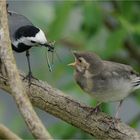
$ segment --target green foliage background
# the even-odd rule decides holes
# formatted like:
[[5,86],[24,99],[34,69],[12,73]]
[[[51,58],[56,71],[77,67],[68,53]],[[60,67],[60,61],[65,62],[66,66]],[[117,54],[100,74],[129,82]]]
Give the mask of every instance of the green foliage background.
[[[56,51],[59,55],[61,60],[60,62],[56,56],[54,62],[53,72],[49,73],[47,65],[45,55],[45,49],[41,49],[35,48],[32,51],[32,58],[33,64],[36,64],[33,69],[33,73],[40,79],[45,80],[52,85],[60,89],[74,98],[92,106],[97,102],[84,93],[76,84],[73,77],[73,70],[67,66],[68,63],[73,61],[74,59],[71,53],[71,50],[81,50],[85,51],[87,50],[94,51],[104,59],[123,63],[128,64],[132,66],[140,73],[140,9],[140,1],[117,1],[112,0],[104,1],[92,1],[85,0],[85,1],[72,0],[70,1],[26,1],[28,7],[21,7],[21,13],[23,13],[36,25],[43,29],[47,35],[49,41],[56,40]],[[79,138],[80,139],[88,139],[92,137],[78,129],[62,121],[58,120],[50,124],[48,128],[51,134],[54,138],[69,139]],[[28,138],[31,137],[27,131],[23,127],[22,117],[18,116],[13,120],[11,121],[10,126],[14,131],[20,133],[18,134],[24,138]],[[128,123],[135,128],[137,128],[140,120],[139,116],[140,112],[138,112],[138,116],[134,116],[134,118]],[[131,97],[135,100],[136,104],[140,105],[140,95],[138,90],[134,95],[133,93]],[[101,108],[108,113],[112,113],[112,107],[107,103]],[[4,110],[3,104],[0,102],[0,118],[2,118]],[[12,4],[18,5],[21,2],[14,1]]]

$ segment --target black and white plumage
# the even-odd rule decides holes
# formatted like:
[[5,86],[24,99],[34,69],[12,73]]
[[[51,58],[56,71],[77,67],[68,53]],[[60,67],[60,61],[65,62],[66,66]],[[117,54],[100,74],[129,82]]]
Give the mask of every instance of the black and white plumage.
[[[54,47],[48,43],[47,39],[43,31],[39,28],[33,25],[29,19],[24,16],[14,12],[8,11],[8,16],[9,28],[11,41],[12,47],[13,50],[19,53],[20,53],[25,51],[26,53],[27,58],[28,62],[29,70],[29,76],[32,76],[30,64],[29,53],[29,49],[34,46],[41,46],[48,47],[48,51],[54,52]],[[30,77],[29,78],[30,80]]]

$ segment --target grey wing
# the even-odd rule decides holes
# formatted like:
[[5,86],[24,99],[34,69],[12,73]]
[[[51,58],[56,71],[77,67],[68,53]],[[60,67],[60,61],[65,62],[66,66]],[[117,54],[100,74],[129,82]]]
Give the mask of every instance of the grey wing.
[[108,61],[104,61],[104,69],[109,75],[109,72],[112,76],[116,76],[116,78],[119,77],[117,78],[123,77],[127,79],[132,79],[136,77],[140,77],[140,73],[139,75],[131,66],[127,65],[114,62]]
[[108,61],[104,61],[105,68],[104,71],[106,72],[103,74],[109,77],[113,77],[111,78],[115,79],[113,78],[118,79],[122,79],[122,77],[124,81],[127,81],[131,83],[131,84],[135,89],[140,88],[140,74],[135,71],[131,66],[123,64],[112,62]]
[[23,26],[28,25],[33,25],[29,19],[24,16],[19,14],[12,11],[8,11],[8,19],[9,25],[10,37],[13,42],[14,39],[14,35],[17,29]]

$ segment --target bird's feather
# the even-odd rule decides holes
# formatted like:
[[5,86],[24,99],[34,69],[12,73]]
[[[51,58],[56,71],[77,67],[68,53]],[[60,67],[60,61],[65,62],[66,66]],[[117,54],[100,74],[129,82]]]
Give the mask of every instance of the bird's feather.
[[[115,81],[118,81],[118,85],[116,82],[117,86],[118,86],[121,81],[123,81],[125,82],[123,83],[128,83],[131,87],[132,91],[137,89],[140,88],[140,74],[135,71],[131,66],[127,65],[114,62],[108,61],[103,61],[104,65],[104,67],[103,71],[101,75],[104,77],[107,77],[104,79],[107,79],[113,82],[113,79],[115,79]],[[127,86],[127,84],[126,85],[126,87],[124,86],[125,89]]]
[[116,77],[114,78],[118,78],[122,77],[127,80],[130,80],[128,79],[132,80],[136,78],[136,77],[140,77],[140,76],[131,66],[127,65],[114,62],[108,61],[103,61],[104,65],[104,70],[102,71],[104,71],[111,74],[111,76]]
[[10,33],[10,37],[13,42],[15,40],[14,35],[17,30],[18,29],[23,26],[32,25],[33,25],[29,19],[22,15],[12,11],[8,11],[8,19],[9,25],[10,29],[9,27]]

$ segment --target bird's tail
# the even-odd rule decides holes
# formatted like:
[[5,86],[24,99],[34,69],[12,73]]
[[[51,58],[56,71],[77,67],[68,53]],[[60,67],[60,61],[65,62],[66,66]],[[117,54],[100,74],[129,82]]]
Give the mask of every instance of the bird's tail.
[[134,80],[132,83],[134,90],[139,89],[140,87],[140,77],[138,77],[135,79]]

